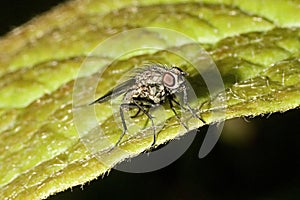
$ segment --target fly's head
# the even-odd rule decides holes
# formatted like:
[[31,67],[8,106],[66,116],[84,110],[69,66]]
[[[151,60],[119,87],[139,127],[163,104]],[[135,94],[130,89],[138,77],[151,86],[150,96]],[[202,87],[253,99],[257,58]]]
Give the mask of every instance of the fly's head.
[[172,68],[165,72],[163,75],[162,81],[164,86],[165,86],[170,93],[170,94],[174,94],[175,93],[180,92],[186,88],[186,83],[185,76],[186,76],[189,74],[177,67],[172,67]]

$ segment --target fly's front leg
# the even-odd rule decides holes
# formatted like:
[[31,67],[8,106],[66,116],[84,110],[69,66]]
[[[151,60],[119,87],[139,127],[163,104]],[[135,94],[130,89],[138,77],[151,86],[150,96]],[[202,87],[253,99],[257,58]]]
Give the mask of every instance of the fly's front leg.
[[195,112],[190,106],[188,102],[187,88],[186,87],[183,91],[183,101],[185,106],[186,104],[187,109],[191,112],[194,117],[198,119],[203,123],[205,124],[206,123],[200,116],[195,113]]
[[176,101],[172,98],[169,98],[169,103],[170,107],[175,115],[175,116],[180,123],[180,124],[184,126],[187,131],[189,130],[187,126],[184,122],[183,123],[180,117],[179,117],[176,111],[172,102],[174,102],[178,105],[183,109],[186,109],[184,108]]

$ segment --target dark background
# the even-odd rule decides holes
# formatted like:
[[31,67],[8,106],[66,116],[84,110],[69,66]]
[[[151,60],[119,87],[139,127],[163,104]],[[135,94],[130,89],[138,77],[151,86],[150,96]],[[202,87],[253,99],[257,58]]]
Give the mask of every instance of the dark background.
[[13,28],[18,26],[24,23],[32,18],[37,15],[48,10],[54,6],[59,4],[61,2],[65,2],[61,0],[27,0],[1,0],[0,13],[1,13],[0,22],[0,35],[2,35],[13,29]]
[[[300,133],[299,129],[300,119],[300,111],[296,109],[285,113],[278,113],[267,116],[250,119],[238,119],[227,122],[221,139],[210,154],[202,160],[197,157],[203,137],[203,133],[207,127],[202,128],[189,150],[178,160],[171,165],[161,170],[149,173],[139,174],[132,174],[112,170],[109,175],[86,184],[83,189],[79,186],[48,198],[52,200],[71,199],[143,199],[178,199],[191,200],[195,199],[214,200],[223,199],[227,200],[242,199],[275,200],[295,200],[300,199]],[[0,34],[4,34],[42,12],[47,10],[63,1],[55,0],[44,1],[36,0],[8,1],[1,1]]]

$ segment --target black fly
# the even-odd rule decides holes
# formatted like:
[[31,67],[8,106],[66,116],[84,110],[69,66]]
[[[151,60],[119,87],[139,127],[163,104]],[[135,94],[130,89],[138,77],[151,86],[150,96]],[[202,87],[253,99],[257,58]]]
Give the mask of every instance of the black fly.
[[[182,109],[189,111],[195,117],[205,123],[193,110],[188,103],[187,86],[185,78],[188,74],[176,66],[167,67],[169,66],[158,64],[150,64],[145,67],[138,69],[134,75],[128,80],[122,83],[106,94],[93,102],[90,105],[107,101],[120,95],[124,94],[123,102],[120,106],[119,110],[123,128],[123,132],[114,146],[118,146],[127,131],[127,127],[124,116],[124,108],[137,108],[138,111],[132,118],[136,117],[142,111],[148,118],[151,122],[153,130],[153,141],[152,146],[156,143],[156,130],[152,116],[148,111],[149,109],[160,105],[166,102],[168,102],[174,114],[181,124],[188,130],[188,128],[181,120],[174,107],[174,103]],[[183,100],[183,106],[175,99],[175,94],[179,93],[182,94]]]

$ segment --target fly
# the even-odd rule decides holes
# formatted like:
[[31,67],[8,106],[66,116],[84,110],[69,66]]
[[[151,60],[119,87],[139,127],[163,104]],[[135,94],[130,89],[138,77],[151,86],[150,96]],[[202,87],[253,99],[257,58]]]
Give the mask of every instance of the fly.
[[[182,122],[175,109],[174,104],[180,107],[181,109],[189,111],[194,117],[205,123],[205,121],[198,116],[188,103],[187,83],[185,77],[189,75],[179,68],[175,66],[168,67],[167,65],[157,64],[149,64],[143,68],[139,68],[131,78],[117,86],[113,90],[89,104],[101,103],[124,94],[122,103],[120,105],[119,111],[123,129],[122,133],[114,147],[118,146],[128,130],[124,116],[124,108],[137,108],[138,110],[136,114],[131,118],[135,118],[141,111],[145,114],[151,122],[151,125],[153,129],[153,141],[152,146],[155,145],[157,134],[152,115],[149,113],[149,109],[163,104],[167,102],[181,125],[183,125],[188,131],[188,127]],[[182,94],[183,100],[183,106],[176,100],[175,94]]]

